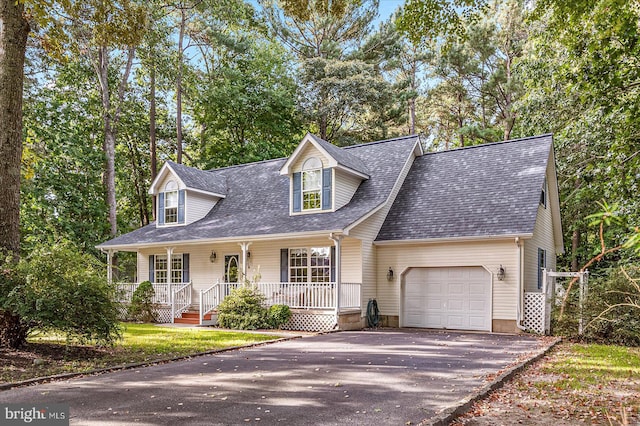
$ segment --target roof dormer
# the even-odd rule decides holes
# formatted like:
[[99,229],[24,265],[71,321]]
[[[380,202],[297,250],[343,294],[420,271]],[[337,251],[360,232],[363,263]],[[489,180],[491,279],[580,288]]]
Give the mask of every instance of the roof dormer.
[[362,181],[369,178],[366,168],[362,160],[348,151],[333,145],[308,133],[285,163],[280,170],[280,175],[288,175],[290,179],[290,214],[298,214],[324,212],[337,210],[348,203]]
[[212,173],[185,166],[167,161],[160,171],[149,189],[149,194],[156,196],[156,226],[158,227],[186,225],[202,219],[220,199],[225,198],[225,186]]

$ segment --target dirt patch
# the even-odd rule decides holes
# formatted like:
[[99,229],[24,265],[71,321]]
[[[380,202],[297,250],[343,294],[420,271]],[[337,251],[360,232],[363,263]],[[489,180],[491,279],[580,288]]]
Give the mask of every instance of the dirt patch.
[[28,343],[19,349],[0,349],[0,383],[14,382],[33,378],[78,371],[85,371],[95,368],[96,364],[100,365],[100,360],[110,358],[113,354],[113,349],[84,346],[71,346],[48,343]]
[[636,424],[640,418],[638,414],[640,409],[640,378],[632,374],[626,377],[604,378],[600,376],[585,374],[584,380],[578,382],[567,374],[549,373],[549,366],[556,363],[565,363],[573,355],[570,344],[564,343],[552,352],[517,375],[502,388],[492,393],[484,400],[475,403],[469,412],[457,419],[452,424],[457,426],[466,425],[476,426],[513,425],[517,424],[567,426],[579,424],[594,425],[619,425]]

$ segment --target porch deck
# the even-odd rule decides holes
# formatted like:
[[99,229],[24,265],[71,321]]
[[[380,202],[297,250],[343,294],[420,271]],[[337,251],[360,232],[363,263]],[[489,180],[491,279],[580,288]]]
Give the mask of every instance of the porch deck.
[[[292,309],[294,318],[283,328],[310,331],[323,331],[333,329],[341,312],[358,313],[361,308],[361,300],[360,283],[309,283],[280,282],[276,283],[260,283],[254,284],[265,297],[265,305],[285,304]],[[204,290],[196,290],[191,283],[151,283],[155,291],[153,301],[157,306],[160,322],[171,323],[180,321],[184,314],[198,312],[198,325],[214,325],[217,321],[216,308],[233,289],[243,285],[239,283],[217,283]],[[125,304],[130,303],[134,292],[140,283],[116,283],[119,302]]]

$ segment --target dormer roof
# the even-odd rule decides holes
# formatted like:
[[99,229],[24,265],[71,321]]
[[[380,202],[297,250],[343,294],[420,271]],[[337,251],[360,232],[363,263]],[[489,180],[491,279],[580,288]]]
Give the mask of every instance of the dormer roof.
[[340,169],[348,173],[358,176],[363,179],[369,179],[370,175],[362,159],[345,149],[336,146],[308,132],[291,155],[286,161],[280,170],[280,175],[287,175],[291,174],[291,166],[297,161],[307,145],[311,144],[324,155],[329,163],[329,167]]
[[179,164],[169,160],[164,165],[149,189],[149,193],[154,195],[162,191],[157,186],[165,180],[166,175],[171,172],[178,181],[179,189],[187,189],[221,198],[225,198],[227,189],[225,181],[218,176],[210,172]]

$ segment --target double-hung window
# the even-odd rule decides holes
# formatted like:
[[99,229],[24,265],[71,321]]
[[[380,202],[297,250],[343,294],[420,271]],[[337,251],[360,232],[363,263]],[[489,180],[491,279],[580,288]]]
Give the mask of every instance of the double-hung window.
[[304,161],[302,173],[302,210],[314,210],[321,209],[322,205],[322,163],[318,158],[312,157]]
[[[155,255],[151,255],[150,261],[152,262],[150,266],[149,279],[156,283],[165,284],[169,281],[169,265],[166,254],[157,254]],[[186,254],[175,254],[171,256],[171,283],[176,284],[189,281],[189,255],[185,253]]]
[[329,247],[314,247],[310,248],[301,248],[289,249],[289,282],[305,283],[303,282],[326,283],[331,282],[331,251]]
[[165,187],[164,206],[164,223],[169,224],[178,223],[178,187],[175,181],[169,181]]

